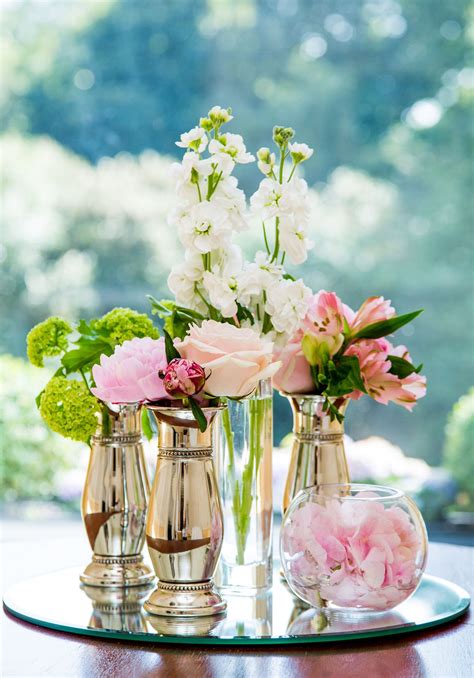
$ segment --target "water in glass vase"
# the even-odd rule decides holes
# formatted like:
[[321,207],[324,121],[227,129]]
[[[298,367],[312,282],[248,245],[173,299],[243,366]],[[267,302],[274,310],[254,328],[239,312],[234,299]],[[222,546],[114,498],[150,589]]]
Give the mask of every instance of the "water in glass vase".
[[228,407],[223,413],[217,457],[217,471],[224,518],[224,538],[216,582],[219,586],[244,595],[269,588],[272,584],[272,453],[273,449],[272,398],[271,380],[261,382],[254,396],[238,401],[228,400]]

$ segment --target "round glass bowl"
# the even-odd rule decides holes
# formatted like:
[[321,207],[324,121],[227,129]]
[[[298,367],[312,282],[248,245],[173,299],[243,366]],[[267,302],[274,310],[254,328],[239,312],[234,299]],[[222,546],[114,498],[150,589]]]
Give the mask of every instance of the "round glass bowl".
[[393,608],[405,600],[416,590],[425,568],[427,552],[427,533],[421,514],[414,502],[401,491],[383,486],[355,484],[328,484],[302,490],[292,501],[283,519],[280,538],[280,551],[282,566],[287,582],[294,593],[312,607],[353,613],[382,612]]

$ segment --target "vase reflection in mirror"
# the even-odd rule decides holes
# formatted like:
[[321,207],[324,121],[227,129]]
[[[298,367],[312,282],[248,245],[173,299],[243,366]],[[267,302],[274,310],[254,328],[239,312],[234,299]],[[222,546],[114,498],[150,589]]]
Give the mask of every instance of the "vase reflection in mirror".
[[213,453],[222,407],[204,407],[203,411],[208,422],[207,431],[201,432],[190,408],[163,407],[159,405],[147,405],[156,419],[158,430],[158,451],[156,472],[151,494],[147,521],[146,536],[148,549],[158,581],[157,587],[145,604],[145,608],[150,614],[174,617],[196,617],[220,614],[225,611],[226,605],[214,585],[213,578],[221,550],[223,535],[223,518],[213,460]]
[[[346,484],[350,482],[348,466],[344,446],[344,421],[340,423],[323,410],[324,396],[302,394],[298,395],[281,394],[286,396],[292,408],[293,416],[293,432],[294,436],[288,472],[284,492],[282,511],[283,516],[294,497],[303,489],[324,484]],[[349,400],[341,398],[330,398],[331,402],[338,408],[343,416],[346,411]]]
[[80,577],[81,581],[89,586],[112,587],[141,586],[155,579],[152,571],[143,561],[142,550],[144,545],[147,505],[150,490],[141,437],[141,408],[138,404],[103,407],[101,422],[91,441],[90,456],[82,498],[82,514],[87,534],[93,553],[92,561]]
[[151,585],[115,588],[88,586],[83,584],[81,588],[92,602],[93,611],[87,628],[136,633],[146,633],[147,628],[145,615],[143,609],[143,603],[153,587]]

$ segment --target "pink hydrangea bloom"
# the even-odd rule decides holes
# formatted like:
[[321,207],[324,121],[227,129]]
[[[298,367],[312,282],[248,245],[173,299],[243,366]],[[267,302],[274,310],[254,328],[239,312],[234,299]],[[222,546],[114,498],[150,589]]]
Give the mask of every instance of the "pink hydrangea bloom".
[[[391,363],[387,356],[394,355],[404,358],[411,362],[410,356],[405,346],[393,347],[390,342],[385,339],[378,339],[374,340],[362,340],[351,345],[344,355],[356,355],[359,360],[362,378],[370,396],[378,402],[387,405],[390,401],[398,404],[411,411],[419,398],[423,397],[426,392],[426,377],[413,373],[404,378],[400,378],[390,373]],[[351,399],[359,399],[363,394],[359,390],[350,394]]]
[[149,401],[153,401],[168,397],[158,372],[166,370],[167,364],[164,339],[155,340],[148,337],[131,339],[117,347],[111,356],[102,355],[99,363],[91,369],[96,386],[91,389],[95,396],[106,402],[115,403],[129,403]]
[[323,600],[342,607],[367,608],[378,610],[390,609],[404,600],[415,590],[421,577],[424,559],[421,540],[406,511],[396,505],[387,507],[375,497],[370,501],[362,501],[357,497],[369,497],[371,493],[363,492],[352,498],[330,499],[325,503],[309,502],[296,509],[282,531],[283,547],[290,573],[290,579],[299,590],[304,589],[315,606]]

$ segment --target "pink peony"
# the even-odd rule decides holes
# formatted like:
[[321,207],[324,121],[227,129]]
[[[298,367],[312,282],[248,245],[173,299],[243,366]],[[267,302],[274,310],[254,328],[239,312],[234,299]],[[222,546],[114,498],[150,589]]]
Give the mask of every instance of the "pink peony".
[[355,314],[348,306],[344,305],[344,310],[345,316],[353,335],[363,328],[374,323],[390,319],[395,315],[395,310],[391,305],[390,300],[386,300],[382,297],[368,297]]
[[[355,355],[359,359],[361,374],[369,395],[378,402],[387,405],[390,401],[398,404],[411,411],[419,398],[423,397],[426,392],[426,377],[413,373],[404,378],[400,378],[390,373],[391,363],[387,356],[392,355],[405,358],[411,363],[411,359],[405,346],[394,347],[385,339],[378,339],[374,340],[361,340],[351,345],[344,355]],[[349,395],[353,399],[359,399],[363,394],[358,390]]]
[[[377,610],[390,609],[404,600],[416,589],[424,566],[424,552],[422,542],[407,512],[395,504],[387,508],[382,501],[377,501],[377,495],[363,491],[352,498],[330,499],[323,503],[309,502],[296,509],[282,530],[282,544],[289,570],[289,577],[297,589],[303,589],[316,605],[321,603],[320,599],[342,607],[370,608]],[[360,501],[364,495],[370,501]]]
[[105,402],[116,403],[129,403],[159,400],[168,396],[158,373],[167,368],[164,339],[155,340],[147,337],[130,339],[117,347],[111,356],[102,355],[99,363],[91,369],[96,386],[91,389],[94,395]]
[[163,377],[163,385],[168,395],[173,398],[182,398],[196,395],[202,390],[205,384],[206,378],[204,370],[200,365],[192,361],[181,359],[174,359],[168,365],[164,372],[159,375]]
[[273,343],[263,339],[251,328],[239,328],[228,323],[221,323],[211,320],[205,320],[200,327],[192,325],[183,341],[177,342],[176,347],[182,357],[188,360],[196,362],[203,367],[208,375],[205,388],[206,393],[214,397],[228,397],[239,398],[252,394],[260,380],[272,377],[279,368],[280,362],[273,362]]
[[303,353],[301,342],[304,333],[300,330],[290,341],[286,346],[281,349],[277,349],[275,353],[275,358],[281,362],[281,366],[273,378],[273,387],[281,391],[288,393],[311,393],[314,389],[314,385],[312,376],[310,366]]

